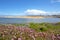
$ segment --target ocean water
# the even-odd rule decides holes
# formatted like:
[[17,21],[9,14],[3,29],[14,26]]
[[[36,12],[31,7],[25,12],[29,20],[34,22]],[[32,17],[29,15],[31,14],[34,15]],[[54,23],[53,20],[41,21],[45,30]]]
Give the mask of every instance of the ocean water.
[[7,23],[5,24],[10,23],[8,24],[15,23],[19,23],[17,24],[22,23],[28,23],[32,22],[37,23],[47,22],[50,23],[55,23],[60,22],[60,18],[0,18],[0,24],[4,24]]

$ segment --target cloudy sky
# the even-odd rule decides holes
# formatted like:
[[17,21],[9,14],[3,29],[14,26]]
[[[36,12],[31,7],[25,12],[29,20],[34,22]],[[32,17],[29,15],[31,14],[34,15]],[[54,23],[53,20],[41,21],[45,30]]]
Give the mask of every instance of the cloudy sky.
[[0,0],[0,15],[45,15],[50,14],[48,15],[56,14],[60,14],[60,0]]

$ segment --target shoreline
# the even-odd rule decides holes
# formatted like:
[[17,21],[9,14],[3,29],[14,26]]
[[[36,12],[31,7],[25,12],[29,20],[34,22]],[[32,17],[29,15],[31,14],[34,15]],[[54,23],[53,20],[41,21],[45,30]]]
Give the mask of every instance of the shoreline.
[[43,18],[45,17],[37,16],[3,16],[5,17],[0,17],[1,18]]

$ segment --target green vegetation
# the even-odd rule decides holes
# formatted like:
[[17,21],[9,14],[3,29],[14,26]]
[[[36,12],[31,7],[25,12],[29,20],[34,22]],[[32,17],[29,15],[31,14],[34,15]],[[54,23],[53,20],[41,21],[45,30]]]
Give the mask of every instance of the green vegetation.
[[11,25],[20,26],[25,26],[25,24],[13,24]]
[[60,34],[59,30],[60,32],[60,23],[29,23],[29,27],[36,30],[37,31],[53,31],[55,34],[56,32]]
[[[12,40],[12,39],[16,40],[14,39],[18,40],[20,38],[23,40],[35,40],[33,39],[38,40],[48,40],[48,39],[52,40],[51,36],[54,38],[53,39],[55,38],[52,36],[52,34],[55,36],[57,36],[56,39],[57,39],[58,36],[57,35],[58,33],[60,35],[60,22],[58,23],[35,23],[21,24],[0,24],[0,40]],[[35,36],[36,35],[38,36]],[[47,35],[47,36],[46,37],[46,35]],[[59,37],[60,37],[60,36],[59,36]]]

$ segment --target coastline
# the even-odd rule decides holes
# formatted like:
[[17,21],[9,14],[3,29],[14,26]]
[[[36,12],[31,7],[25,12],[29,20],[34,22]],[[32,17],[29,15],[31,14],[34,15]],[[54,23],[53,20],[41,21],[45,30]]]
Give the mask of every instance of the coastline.
[[45,18],[41,16],[3,16],[5,17],[0,17],[1,18]]

